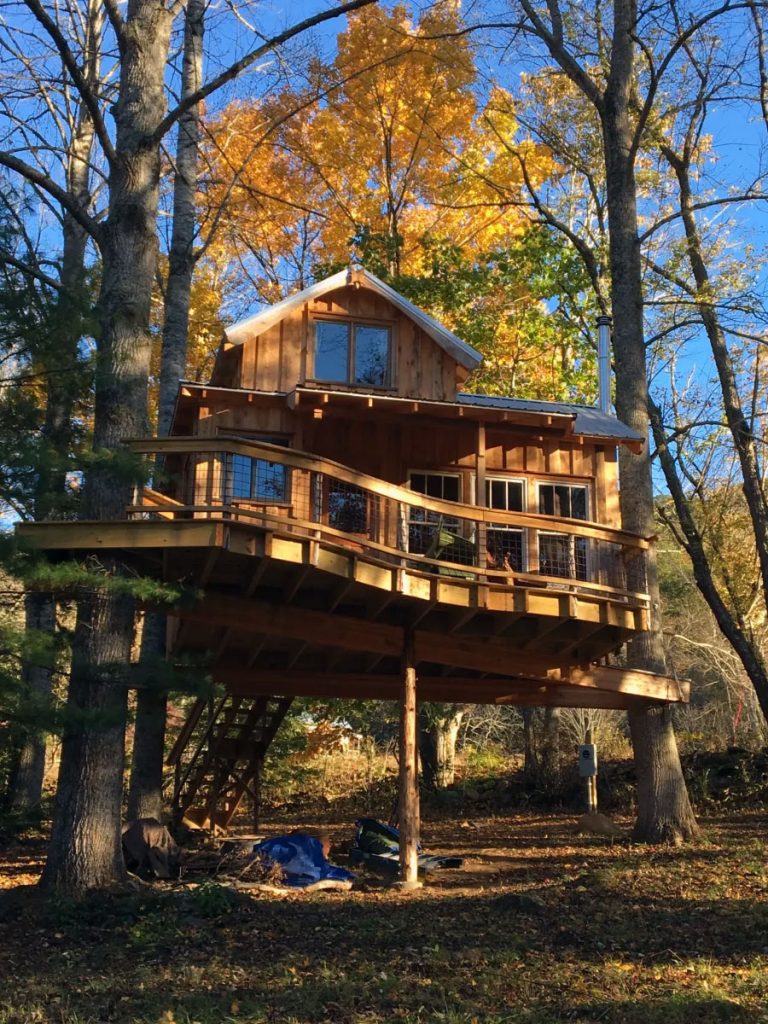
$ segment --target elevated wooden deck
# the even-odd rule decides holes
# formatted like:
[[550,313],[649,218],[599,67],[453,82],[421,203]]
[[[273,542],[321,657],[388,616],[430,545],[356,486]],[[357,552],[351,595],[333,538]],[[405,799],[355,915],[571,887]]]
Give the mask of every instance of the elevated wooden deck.
[[[122,522],[24,524],[18,531],[30,544],[53,553],[118,552],[139,571],[204,591],[201,600],[175,608],[169,644],[172,651],[213,652],[210,673],[234,695],[396,697],[399,692],[402,654],[408,641],[417,667],[419,698],[431,700],[625,708],[638,701],[686,701],[688,688],[668,678],[598,664],[648,625],[649,601],[643,590],[645,553],[652,541],[593,523],[438,501],[301,452],[239,439],[185,439],[136,443],[136,450],[163,453],[170,473],[179,474],[171,494],[145,490]],[[257,459],[275,493],[245,500],[234,496],[231,476],[237,459]],[[491,565],[487,537],[505,536],[512,532],[522,557],[516,567]],[[561,538],[546,548],[564,553],[561,564],[546,565],[539,537]]]

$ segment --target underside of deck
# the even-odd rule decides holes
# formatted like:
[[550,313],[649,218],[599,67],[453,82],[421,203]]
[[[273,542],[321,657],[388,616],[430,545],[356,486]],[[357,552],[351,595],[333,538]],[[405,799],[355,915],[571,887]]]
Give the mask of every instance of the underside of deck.
[[605,665],[606,658],[647,626],[647,606],[625,594],[596,593],[565,583],[501,582],[445,576],[407,560],[397,566],[341,538],[298,536],[260,525],[209,519],[153,519],[100,523],[53,523],[24,525],[19,531],[29,544],[60,557],[81,557],[84,552],[111,552],[136,571],[186,586],[198,596],[173,609],[169,634],[169,653],[207,655],[210,675],[230,693],[250,697],[263,695],[398,698],[403,650],[410,643],[417,671],[419,699],[450,702],[503,703],[625,709],[638,703],[688,700],[687,686],[667,677]]

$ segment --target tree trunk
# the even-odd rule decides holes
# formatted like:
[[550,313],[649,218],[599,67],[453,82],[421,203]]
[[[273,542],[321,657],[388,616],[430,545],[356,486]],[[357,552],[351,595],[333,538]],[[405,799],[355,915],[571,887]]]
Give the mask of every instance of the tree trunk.
[[[200,118],[200,105],[194,105],[179,120],[174,183],[173,223],[165,297],[158,410],[158,437],[167,436],[171,428],[179,384],[186,371],[191,286],[195,260],[196,200]],[[162,790],[167,694],[148,689],[139,689],[138,694],[127,814],[129,819],[145,816],[160,818],[163,809]],[[205,4],[203,0],[190,0],[185,15],[184,53],[182,71],[182,99],[195,93],[202,84],[202,68]],[[166,616],[162,612],[150,612],[145,616],[141,658],[165,657]],[[158,471],[162,471],[162,463],[158,459]]]
[[42,887],[77,894],[124,880],[125,874],[121,848],[122,771],[124,748],[126,708],[126,666],[130,663],[134,616],[132,599],[104,590],[80,602],[73,652],[73,663],[67,705],[67,722],[62,743],[62,758],[49,853],[41,880]]
[[[22,814],[38,809],[41,801],[45,767],[46,745],[41,723],[41,730],[27,731],[22,738],[13,772],[8,804],[10,810]],[[42,631],[53,634],[55,627],[55,603],[51,594],[31,592],[27,594],[25,600],[25,629]],[[23,684],[27,693],[36,701],[45,702],[51,693],[51,668],[26,663],[23,667]]]
[[[150,816],[162,821],[164,807],[163,798],[163,774],[167,701],[167,692],[146,684],[138,689],[136,710],[131,772],[126,815],[128,821]],[[166,617],[163,613],[150,612],[145,615],[142,637],[141,659],[158,659],[166,656]]]
[[419,747],[422,772],[426,785],[433,789],[445,789],[455,781],[455,753],[458,734],[465,712],[463,708],[456,709],[453,713],[436,719],[426,717],[422,706],[420,713]]
[[[616,411],[620,420],[645,436],[648,430],[648,400],[643,321],[642,270],[638,235],[633,137],[630,115],[633,87],[636,14],[635,0],[615,0],[610,72],[601,110],[609,222],[612,309],[615,321],[613,341],[616,370]],[[628,714],[638,771],[638,817],[634,837],[646,841],[673,840],[677,842],[694,836],[698,830],[685,787],[669,707],[653,709],[637,708]],[[623,529],[648,536],[654,533],[654,510],[650,456],[647,443],[639,455],[622,446],[620,453],[620,500]],[[637,574],[644,566],[651,600],[650,631],[635,638],[628,648],[628,662],[631,667],[664,673],[666,669],[661,630],[659,592],[655,553],[650,551],[647,559],[629,563]],[[631,589],[642,590],[642,580],[628,580]]]
[[[194,105],[179,120],[174,183],[173,222],[165,300],[160,373],[160,387],[158,417],[158,436],[167,436],[171,426],[180,379],[186,375],[190,298],[195,256],[197,171],[200,127],[200,105]],[[205,0],[189,0],[185,17],[184,51],[182,73],[182,99],[194,94],[202,86]]]
[[[158,206],[160,165],[159,144],[152,138],[165,112],[165,73],[173,15],[157,0],[136,0],[127,8],[127,20],[122,33],[121,71],[117,99],[112,109],[116,127],[115,156],[110,160],[108,217],[100,233],[103,267],[99,306],[101,333],[97,350],[94,449],[98,456],[119,450],[124,439],[147,433],[147,387],[150,345],[149,318],[157,255],[156,219]],[[103,589],[90,591],[80,602],[68,706],[72,712],[87,711],[80,723],[71,725],[65,732],[53,830],[42,885],[76,893],[124,878],[120,841],[122,782],[127,683],[121,671],[130,662],[134,623],[133,600],[109,587],[108,576]],[[86,513],[93,519],[123,519],[137,481],[136,475],[107,458],[96,458],[86,489]],[[108,575],[121,571],[114,559],[103,559]]]
[[542,774],[549,781],[554,780],[559,770],[560,752],[560,708],[547,706],[544,711],[541,752],[539,768]]
[[[65,492],[67,459],[72,455],[74,403],[77,392],[74,373],[80,361],[79,347],[86,304],[83,280],[88,234],[70,213],[64,210],[62,221],[63,244],[59,295],[57,299],[53,330],[44,357],[46,388],[45,416],[41,433],[43,444],[35,490],[34,515],[37,522],[58,515]],[[36,808],[41,802],[46,750],[45,733],[41,729],[25,737],[20,748],[9,805],[21,813]],[[81,103],[67,154],[66,180],[68,193],[87,211],[91,205],[90,165],[94,136],[93,123],[85,105]],[[103,13],[97,0],[89,0],[84,51],[85,79],[95,88],[100,77],[103,28]],[[28,594],[25,605],[25,630],[55,630],[56,604],[52,594]],[[36,699],[44,700],[52,694],[52,671],[49,667],[25,665],[23,669],[23,684]]]
[[521,709],[521,714],[523,725],[524,759],[524,772],[530,776],[538,769],[534,731],[534,709],[530,707],[526,706]]

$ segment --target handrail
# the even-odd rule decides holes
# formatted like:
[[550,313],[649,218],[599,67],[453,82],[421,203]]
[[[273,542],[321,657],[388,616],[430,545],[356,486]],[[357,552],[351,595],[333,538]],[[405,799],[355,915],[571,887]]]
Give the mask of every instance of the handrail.
[[[391,569],[395,558],[399,563],[405,558],[410,562],[408,570],[425,577],[440,569],[458,569],[476,578],[475,582],[508,586],[511,579],[527,587],[546,589],[548,585],[562,586],[571,583],[576,589],[610,597],[615,595],[647,605],[649,598],[646,593],[580,579],[569,582],[566,578],[521,570],[500,570],[468,564],[451,562],[423,555],[416,555],[366,538],[363,544],[377,564]],[[289,520],[263,511],[258,512],[239,505],[224,504],[214,505],[185,505],[174,502],[170,505],[151,508],[152,513],[201,513],[214,516],[221,521],[227,523],[239,520],[256,520],[274,530],[276,536],[291,537],[291,530],[297,527],[306,531],[305,536],[311,539],[319,533],[331,544],[342,550],[350,535],[327,525],[293,517]],[[127,508],[128,514],[139,514],[148,510],[144,505],[132,505]]]
[[127,442],[128,448],[139,454],[231,454],[256,457],[304,471],[329,474],[342,481],[384,497],[445,516],[467,519],[490,525],[501,525],[561,533],[603,541],[643,551],[653,547],[654,538],[641,536],[593,522],[535,513],[512,512],[432,498],[396,484],[392,484],[325,458],[261,441],[229,436],[220,436],[215,438],[203,437],[138,439]]

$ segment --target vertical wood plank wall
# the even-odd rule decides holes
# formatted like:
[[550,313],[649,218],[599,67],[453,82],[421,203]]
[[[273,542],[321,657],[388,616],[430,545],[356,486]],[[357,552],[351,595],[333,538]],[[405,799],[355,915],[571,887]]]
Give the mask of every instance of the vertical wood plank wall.
[[[433,419],[419,414],[369,416],[362,409],[360,417],[328,411],[320,421],[287,409],[284,399],[255,396],[252,403],[229,403],[223,395],[208,397],[208,405],[200,409],[195,434],[211,437],[223,434],[284,437],[292,446],[338,462],[391,483],[407,485],[411,471],[457,472],[461,478],[461,499],[467,503],[484,503],[484,496],[476,492],[478,424],[466,417],[459,421]],[[612,446],[560,441],[526,433],[522,427],[487,425],[484,476],[518,477],[526,483],[527,510],[538,512],[538,483],[567,480],[588,486],[589,518],[609,526],[620,527],[616,451]]]
[[[281,436],[291,445],[334,460],[387,481],[406,485],[411,471],[456,471],[461,477],[461,499],[467,503],[484,503],[484,494],[477,493],[479,424],[467,410],[461,420],[433,418],[423,414],[388,414],[379,407],[372,416],[364,407],[357,413],[331,404],[319,420],[305,410],[291,411],[284,396],[313,377],[313,323],[316,318],[342,318],[389,326],[393,336],[391,395],[452,402],[465,371],[427,335],[383,297],[367,289],[348,286],[301,306],[281,320],[220,356],[212,385],[270,393],[232,399],[211,392],[199,410],[194,432],[209,437],[224,433]],[[538,483],[565,479],[588,486],[589,518],[611,526],[620,527],[616,447],[560,438],[555,433],[518,425],[488,423],[485,429],[485,453],[481,476],[515,476],[525,481],[527,510],[538,511]]]
[[382,297],[368,290],[344,287],[291,312],[282,320],[220,356],[212,385],[267,391],[287,392],[313,378],[313,322],[315,318],[326,319],[340,317],[389,327],[392,333],[392,385],[387,392],[401,396],[444,401],[454,401],[459,381],[465,376],[461,367],[412,321]]

